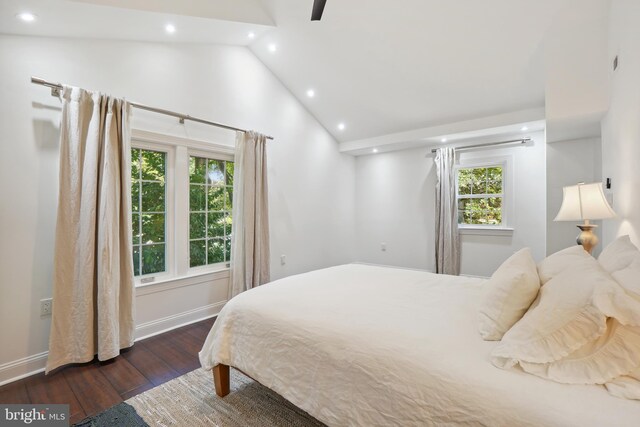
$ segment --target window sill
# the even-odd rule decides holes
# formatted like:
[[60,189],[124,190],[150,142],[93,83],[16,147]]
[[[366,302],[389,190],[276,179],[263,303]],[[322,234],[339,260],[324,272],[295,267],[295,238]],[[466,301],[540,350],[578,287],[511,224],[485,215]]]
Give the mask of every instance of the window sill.
[[464,235],[473,235],[496,236],[509,236],[513,235],[514,228],[508,227],[496,227],[484,226],[486,227],[478,226],[477,227],[471,226],[459,226],[459,234]]
[[165,278],[149,283],[136,283],[135,288],[136,296],[146,295],[153,293],[166,291],[172,289],[195,285],[222,279],[226,279],[230,277],[230,269],[227,267],[223,269],[193,273],[183,276],[177,277]]

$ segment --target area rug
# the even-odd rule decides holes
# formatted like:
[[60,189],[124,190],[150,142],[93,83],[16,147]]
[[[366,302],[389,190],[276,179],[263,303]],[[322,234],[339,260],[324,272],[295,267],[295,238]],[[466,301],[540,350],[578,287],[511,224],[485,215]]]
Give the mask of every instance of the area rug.
[[[235,370],[231,369],[231,393],[224,398],[220,398],[215,394],[211,372],[198,369],[127,400],[124,404],[131,405],[148,426],[208,426],[237,427],[254,426],[259,427],[320,426],[324,425],[274,392]],[[145,424],[132,424],[117,424],[118,425],[144,426]]]
[[73,425],[76,427],[112,427],[116,426],[137,427],[148,427],[148,424],[138,415],[133,407],[125,403],[120,403],[95,416],[87,418],[79,423]]

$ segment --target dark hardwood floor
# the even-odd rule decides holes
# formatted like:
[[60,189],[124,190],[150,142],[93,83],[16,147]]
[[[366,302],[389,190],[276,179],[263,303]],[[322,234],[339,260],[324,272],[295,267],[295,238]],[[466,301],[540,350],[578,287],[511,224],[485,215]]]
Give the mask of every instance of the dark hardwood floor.
[[69,366],[47,376],[42,373],[0,387],[0,403],[22,403],[26,404],[49,403],[69,404],[72,424],[163,383],[200,367],[198,353],[216,318],[211,318],[140,341],[113,360],[106,362],[95,361],[80,365]]

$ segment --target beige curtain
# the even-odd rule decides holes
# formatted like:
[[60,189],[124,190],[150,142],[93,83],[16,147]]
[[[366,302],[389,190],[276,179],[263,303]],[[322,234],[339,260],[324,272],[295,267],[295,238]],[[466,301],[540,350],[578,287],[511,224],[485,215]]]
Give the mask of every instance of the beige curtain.
[[63,104],[61,124],[60,150],[59,201],[56,233],[53,287],[53,306],[47,372],[65,364],[87,362],[97,353],[100,360],[106,360],[117,356],[122,348],[132,346],[134,339],[134,324],[133,299],[134,293],[130,201],[130,165],[129,106],[126,101],[72,87],[64,87],[61,96]]
[[231,268],[231,282],[229,294],[229,299],[244,291],[265,283],[270,280],[270,262],[267,173],[266,142],[266,136],[253,132],[238,132],[236,141],[233,198],[233,210]]
[[436,272],[441,274],[460,275],[460,244],[458,231],[455,168],[455,149],[451,147],[437,149],[435,160],[437,176],[436,193],[436,213],[435,217],[436,223],[435,238]]

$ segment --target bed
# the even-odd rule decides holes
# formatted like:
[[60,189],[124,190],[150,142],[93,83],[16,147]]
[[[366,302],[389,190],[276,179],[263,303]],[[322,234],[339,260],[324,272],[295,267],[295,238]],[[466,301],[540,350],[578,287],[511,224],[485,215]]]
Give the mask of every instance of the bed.
[[226,304],[210,332],[200,353],[203,369],[213,369],[217,395],[228,394],[228,366],[235,367],[328,425],[406,426],[443,425],[530,426],[640,426],[640,402],[613,397],[601,386],[578,386],[555,383],[515,370],[501,370],[490,364],[489,355],[496,343],[481,340],[477,330],[477,309],[484,279],[436,275],[427,272],[358,264],[349,264],[284,278],[241,294]]

